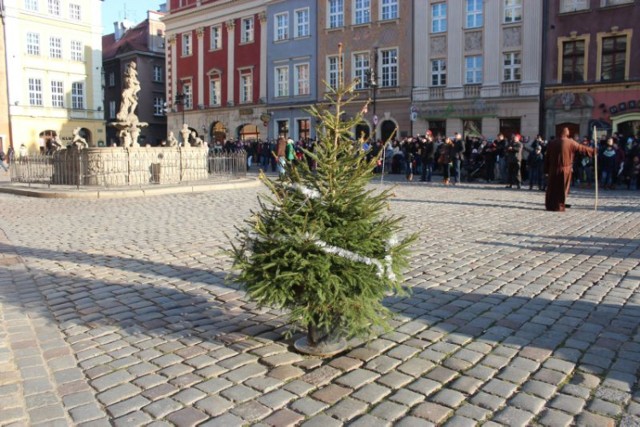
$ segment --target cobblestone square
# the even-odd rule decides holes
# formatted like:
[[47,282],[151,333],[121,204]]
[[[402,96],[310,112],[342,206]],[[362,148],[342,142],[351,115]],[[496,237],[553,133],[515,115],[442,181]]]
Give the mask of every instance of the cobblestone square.
[[389,212],[405,215],[404,229],[420,232],[405,279],[408,295],[387,297],[385,304],[395,312],[394,330],[367,343],[354,339],[348,351],[327,360],[298,355],[283,334],[288,328],[285,312],[259,307],[226,279],[230,271],[229,238],[257,206],[256,194],[266,191],[261,187],[124,199],[45,199],[0,194],[5,213],[0,220],[0,425],[128,425],[220,425],[327,426],[444,425],[640,425],[640,393],[637,386],[640,355],[640,199],[637,192],[615,191],[602,193],[598,212],[593,211],[593,192],[575,190],[570,197],[571,208],[564,214],[545,212],[542,192],[508,190],[496,185],[470,184],[448,187],[435,183],[407,183],[391,176],[385,184],[373,181],[372,189],[397,183]]

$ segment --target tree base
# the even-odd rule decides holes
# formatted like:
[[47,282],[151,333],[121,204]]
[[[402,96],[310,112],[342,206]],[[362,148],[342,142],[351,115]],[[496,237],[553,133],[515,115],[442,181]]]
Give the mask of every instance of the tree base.
[[336,340],[328,341],[323,341],[315,345],[310,345],[307,337],[306,336],[294,341],[294,347],[298,352],[319,357],[329,357],[337,354],[347,349],[347,342],[343,337]]

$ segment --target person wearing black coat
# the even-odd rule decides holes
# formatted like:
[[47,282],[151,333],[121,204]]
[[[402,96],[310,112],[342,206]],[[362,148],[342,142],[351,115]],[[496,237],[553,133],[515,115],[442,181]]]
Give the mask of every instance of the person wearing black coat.
[[420,153],[422,162],[421,182],[430,182],[432,179],[432,172],[434,156],[434,150],[435,150],[433,137],[432,133],[429,129],[421,141]]
[[462,163],[464,159],[465,144],[460,133],[456,132],[454,141],[453,142],[453,176],[454,184],[461,183],[461,175]]

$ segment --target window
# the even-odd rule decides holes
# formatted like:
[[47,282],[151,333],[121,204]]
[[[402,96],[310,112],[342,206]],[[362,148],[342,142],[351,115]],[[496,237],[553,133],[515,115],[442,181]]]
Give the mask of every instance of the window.
[[477,28],[483,26],[483,0],[466,0],[466,28]]
[[370,18],[370,0],[355,0],[354,7],[354,24],[359,25],[357,24],[362,24],[369,23],[371,19]]
[[73,61],[77,61],[81,62],[84,60],[83,49],[83,45],[81,41],[71,41],[71,60]]
[[601,75],[601,81],[621,80],[625,80],[626,64],[627,40],[627,35],[622,36],[608,37],[602,39]]
[[27,35],[27,54],[36,56],[40,55],[40,49],[39,34],[37,33],[28,32]]
[[254,38],[254,20],[252,16],[248,18],[243,18],[241,26],[241,42],[246,43],[253,42]]
[[114,118],[116,117],[116,101],[109,101],[109,118],[113,119]]
[[625,4],[630,4],[634,3],[634,0],[601,0],[601,6],[603,7],[620,5]]
[[446,86],[446,60],[443,59],[431,60],[431,86]]
[[219,24],[210,28],[210,50],[217,50],[222,48],[222,28]]
[[62,81],[51,81],[52,106],[58,108],[64,108],[64,87]]
[[294,95],[310,95],[310,65],[307,63],[303,64],[299,64],[295,65],[295,72],[294,79],[295,77],[294,88]]
[[381,7],[381,20],[387,20],[394,19],[398,18],[398,0],[382,0]]
[[353,56],[353,79],[359,79],[355,89],[361,90],[366,88],[368,84],[368,72],[370,67],[369,58],[369,52],[365,53],[355,53]]
[[465,58],[465,84],[478,84],[482,83],[483,73],[483,60],[482,56],[469,56]]
[[274,40],[277,41],[284,40],[289,38],[289,22],[288,18],[290,16],[286,13],[275,14]]
[[503,78],[505,82],[520,81],[521,79],[521,57],[520,53],[505,53],[503,56]]
[[391,49],[387,50],[380,50],[381,58],[381,78],[380,87],[393,87],[398,86],[398,72],[397,49]]
[[164,114],[164,105],[165,101],[163,97],[161,96],[156,96],[154,97],[153,106],[153,115],[156,116],[163,116]]
[[41,79],[35,78],[29,78],[28,81],[29,101],[29,105],[34,106],[43,106],[42,95],[42,83]]
[[277,120],[276,122],[276,126],[278,134],[277,136],[281,136],[285,138],[287,138],[289,134],[289,124],[288,120]]
[[339,63],[338,56],[328,56],[327,59],[327,82],[331,88],[337,88],[340,82],[339,69]]
[[219,73],[213,73],[210,77],[209,89],[210,103],[211,106],[221,106],[221,77]]
[[328,20],[329,24],[329,28],[338,28],[344,26],[344,0],[328,0],[329,2],[328,12],[329,14]]
[[38,0],[25,0],[24,5],[25,9],[31,11],[38,11]]
[[508,23],[519,22],[522,20],[522,0],[504,0],[504,23]]
[[297,10],[295,12],[295,26],[294,37],[306,37],[310,35],[310,19],[309,8]]
[[565,13],[572,12],[589,9],[589,0],[560,0],[560,13]]
[[162,67],[158,65],[154,65],[153,68],[153,81],[156,82],[162,82],[163,80],[163,71]]
[[72,109],[84,109],[84,82],[73,82],[72,85]]
[[61,59],[62,57],[62,41],[60,37],[50,37],[50,58],[55,59]]
[[192,37],[191,33],[183,33],[182,36],[182,56],[188,56],[192,55]]
[[585,59],[585,40],[573,40],[564,42],[562,46],[562,83],[579,83],[584,81]]
[[60,15],[60,0],[48,0],[48,10],[49,14],[55,15],[58,16]]
[[447,31],[447,3],[438,3],[432,5],[432,27],[431,29],[432,33],[438,33]]
[[289,96],[289,66],[284,66],[282,67],[276,67],[275,70],[276,97],[285,97]]
[[193,94],[191,82],[184,82],[182,86],[183,101],[183,110],[186,109],[192,109],[193,107]]
[[108,81],[109,87],[114,87],[115,85],[115,74],[114,72],[110,72],[109,74]]
[[75,20],[80,21],[81,19],[81,6],[78,4],[70,3],[69,6],[69,16],[71,20]]
[[310,138],[310,120],[308,119],[299,119],[297,120],[298,132],[298,139],[306,139]]
[[241,73],[240,99],[241,103],[248,103],[252,102],[253,98],[253,76],[251,71],[246,71]]

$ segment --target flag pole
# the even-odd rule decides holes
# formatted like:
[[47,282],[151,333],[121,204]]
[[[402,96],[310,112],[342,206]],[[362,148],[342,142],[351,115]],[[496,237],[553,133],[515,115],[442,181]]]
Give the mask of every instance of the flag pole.
[[594,171],[595,193],[595,197],[594,210],[598,211],[597,210],[598,206],[598,153],[598,144],[596,128],[594,125],[593,129],[594,149]]

